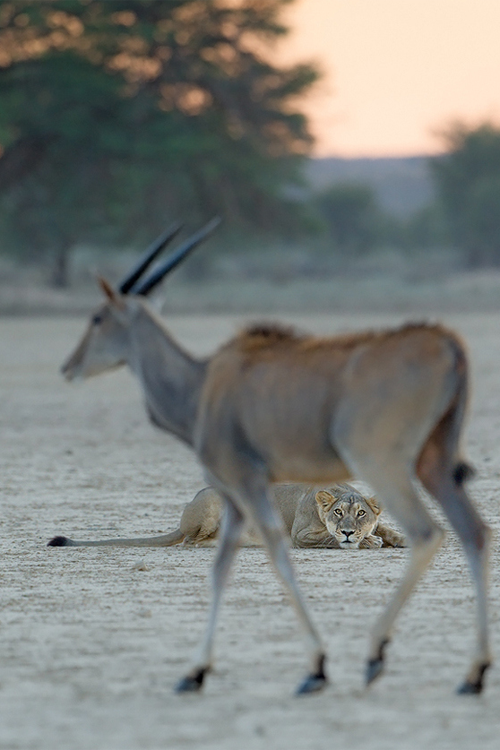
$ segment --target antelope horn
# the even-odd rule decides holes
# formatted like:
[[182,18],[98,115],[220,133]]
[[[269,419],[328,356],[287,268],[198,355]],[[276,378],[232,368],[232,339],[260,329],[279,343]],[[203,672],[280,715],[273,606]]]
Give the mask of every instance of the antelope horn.
[[145,296],[169,273],[199,244],[218,226],[221,221],[220,217],[215,217],[201,229],[190,237],[168,257],[161,266],[149,277],[132,290],[133,294]]
[[119,286],[119,292],[126,295],[166,245],[170,243],[182,228],[182,224],[177,222],[166,230],[149,246],[136,266],[122,281]]

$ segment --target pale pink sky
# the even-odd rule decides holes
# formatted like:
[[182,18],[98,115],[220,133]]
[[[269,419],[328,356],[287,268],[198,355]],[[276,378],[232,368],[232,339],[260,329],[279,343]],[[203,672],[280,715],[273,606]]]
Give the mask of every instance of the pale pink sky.
[[281,42],[279,54],[282,61],[309,60],[319,64],[326,76],[305,104],[318,140],[316,155],[369,156],[421,154],[439,151],[442,144],[433,133],[457,117],[473,125],[487,118],[500,123],[500,0],[297,0],[285,13],[285,20],[293,29],[286,41]]

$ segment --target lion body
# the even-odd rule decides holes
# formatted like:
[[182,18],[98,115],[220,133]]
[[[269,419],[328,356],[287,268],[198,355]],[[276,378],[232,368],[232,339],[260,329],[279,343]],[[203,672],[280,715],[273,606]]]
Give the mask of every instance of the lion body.
[[[293,483],[274,485],[275,504],[280,513],[286,531],[294,547],[351,548],[378,548],[383,546],[402,547],[406,545],[402,534],[380,522],[380,508],[373,498],[367,498],[349,484],[335,485],[324,490]],[[185,506],[178,529],[165,537],[171,537],[170,544],[180,543],[198,545],[211,545],[217,539],[223,513],[223,500],[213,487],[206,487],[198,492],[192,501]],[[261,546],[259,534],[251,528],[246,528],[241,541],[242,546]],[[347,537],[344,532],[352,532],[352,537]]]

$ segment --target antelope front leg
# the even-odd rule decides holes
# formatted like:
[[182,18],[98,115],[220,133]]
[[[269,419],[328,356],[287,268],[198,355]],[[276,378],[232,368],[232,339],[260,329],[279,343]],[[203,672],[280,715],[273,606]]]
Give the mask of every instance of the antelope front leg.
[[298,586],[288,553],[282,522],[270,501],[266,489],[253,491],[247,506],[255,525],[259,530],[275,569],[290,595],[300,621],[305,631],[310,653],[310,672],[296,690],[297,695],[303,695],[322,690],[328,681],[325,672],[326,655],[317,632],[311,620]]
[[196,692],[201,689],[206,673],[211,670],[212,663],[213,641],[218,612],[224,587],[226,583],[232,562],[236,552],[243,527],[244,519],[241,513],[233,503],[226,498],[226,506],[222,523],[219,546],[212,573],[212,599],[208,623],[204,636],[194,660],[194,665],[185,677],[180,680],[176,687],[176,693]]

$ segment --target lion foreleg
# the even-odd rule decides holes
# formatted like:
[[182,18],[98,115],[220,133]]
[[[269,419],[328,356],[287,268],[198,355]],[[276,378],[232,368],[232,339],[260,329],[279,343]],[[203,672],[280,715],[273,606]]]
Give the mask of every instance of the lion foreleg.
[[326,548],[339,549],[340,546],[336,539],[324,528],[320,530],[305,528],[297,530],[292,528],[291,538],[292,540],[292,546],[298,548]]
[[380,549],[383,545],[383,541],[380,536],[374,534],[370,534],[363,538],[359,545],[359,548],[372,549]]
[[374,531],[375,535],[381,538],[383,547],[407,547],[406,539],[404,535],[390,527],[379,523]]

